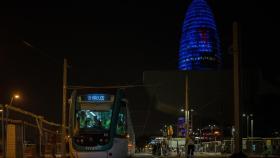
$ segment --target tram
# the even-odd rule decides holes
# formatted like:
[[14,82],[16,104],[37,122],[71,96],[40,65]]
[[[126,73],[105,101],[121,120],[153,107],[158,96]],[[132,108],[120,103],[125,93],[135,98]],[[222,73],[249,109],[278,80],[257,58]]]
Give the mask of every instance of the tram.
[[133,156],[135,152],[135,137],[130,117],[128,106],[128,102],[125,97],[123,89],[96,89],[92,90],[74,90],[71,96],[69,111],[69,137],[68,141],[69,149],[69,154],[71,158],[125,158]]

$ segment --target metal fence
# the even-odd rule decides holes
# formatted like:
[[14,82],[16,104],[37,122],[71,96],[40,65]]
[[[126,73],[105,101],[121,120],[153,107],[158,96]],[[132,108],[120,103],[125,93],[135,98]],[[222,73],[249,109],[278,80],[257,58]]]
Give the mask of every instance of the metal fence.
[[[247,154],[250,155],[280,155],[280,138],[243,138],[242,143],[242,151]],[[230,140],[217,141],[207,142],[203,142],[199,144],[196,144],[196,151],[201,152],[218,152],[222,153],[227,154],[233,153],[234,149],[234,140],[232,139]]]
[[[60,152],[61,144],[60,146],[61,139],[61,135],[59,131],[61,131],[61,125],[45,120],[42,116],[36,115],[27,111],[9,105],[4,107],[2,107],[1,130],[3,134],[1,134],[1,155],[6,155],[6,157],[12,157],[8,154],[13,154],[12,158],[13,157],[18,158],[30,157],[34,158],[39,157],[44,157],[48,154],[48,157],[53,157]],[[14,127],[14,132],[10,132],[10,127]],[[10,146],[13,145],[13,147]]]

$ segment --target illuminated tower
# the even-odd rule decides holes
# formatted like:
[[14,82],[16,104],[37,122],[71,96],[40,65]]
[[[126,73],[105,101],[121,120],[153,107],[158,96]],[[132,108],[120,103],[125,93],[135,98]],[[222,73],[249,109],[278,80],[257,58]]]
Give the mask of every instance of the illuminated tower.
[[219,68],[221,64],[221,60],[220,43],[213,14],[210,8],[207,3],[203,0],[193,0],[188,9],[185,17],[182,30],[182,34],[179,53],[179,70],[214,70]]

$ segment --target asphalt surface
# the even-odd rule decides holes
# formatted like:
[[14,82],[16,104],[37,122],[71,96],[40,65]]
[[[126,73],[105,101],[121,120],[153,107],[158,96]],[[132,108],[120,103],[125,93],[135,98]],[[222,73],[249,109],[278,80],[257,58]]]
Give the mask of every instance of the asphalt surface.
[[[195,153],[195,154],[194,158],[229,158],[230,156],[229,154],[227,155],[218,154],[210,153]],[[151,154],[147,153],[138,153],[133,157],[136,158],[179,158],[178,156],[174,155],[168,156],[164,157],[166,156],[155,156]],[[262,158],[266,156],[263,155],[249,155],[248,158]],[[268,156],[266,157],[268,158],[280,158],[280,155],[270,155]],[[179,157],[182,158],[185,158],[184,154],[183,156]]]
[[[138,153],[133,157],[138,158],[179,158],[174,152],[172,155],[166,156],[156,156],[149,153]],[[208,157],[213,158],[217,158],[215,157],[219,158],[228,157],[228,155],[214,154],[210,153],[204,154],[206,153],[195,153],[195,156],[193,157],[197,158],[201,158],[199,157],[203,158]],[[184,158],[184,155],[182,155],[181,158]]]

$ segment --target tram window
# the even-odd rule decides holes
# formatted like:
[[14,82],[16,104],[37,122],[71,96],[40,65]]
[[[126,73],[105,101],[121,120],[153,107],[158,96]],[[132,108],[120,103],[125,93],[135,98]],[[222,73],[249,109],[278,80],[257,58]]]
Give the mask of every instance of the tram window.
[[121,107],[120,110],[118,117],[117,127],[116,132],[117,135],[122,137],[125,136],[126,136],[127,132],[127,127],[126,112],[126,107],[124,102],[123,102]]
[[93,129],[95,128],[108,130],[110,128],[111,120],[111,116],[112,112],[111,110],[107,111],[86,110],[85,110],[80,110],[77,114],[77,119],[78,127],[81,129]]

